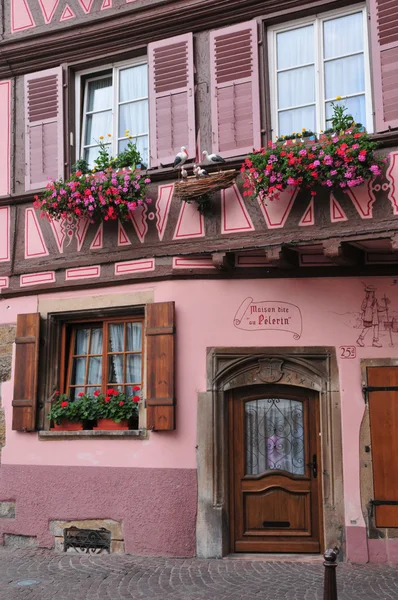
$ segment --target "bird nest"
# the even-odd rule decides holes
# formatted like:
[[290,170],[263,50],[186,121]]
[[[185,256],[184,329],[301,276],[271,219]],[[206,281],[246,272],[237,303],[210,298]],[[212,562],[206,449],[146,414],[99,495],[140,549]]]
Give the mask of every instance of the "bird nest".
[[210,173],[208,177],[198,178],[194,176],[191,176],[182,181],[178,181],[175,185],[175,192],[181,199],[187,202],[198,201],[204,196],[207,196],[212,193],[230,187],[237,176],[237,170],[229,170],[227,171]]

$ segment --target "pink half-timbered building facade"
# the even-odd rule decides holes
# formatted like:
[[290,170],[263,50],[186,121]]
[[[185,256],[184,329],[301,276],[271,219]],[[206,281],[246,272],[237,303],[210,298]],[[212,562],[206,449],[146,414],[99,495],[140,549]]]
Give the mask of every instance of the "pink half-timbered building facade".
[[[111,531],[111,551],[142,555],[222,557],[231,553],[318,553],[337,544],[345,561],[398,563],[398,236],[398,8],[388,0],[351,1],[243,0],[11,0],[1,3],[0,104],[0,368],[1,392],[0,543],[63,549],[65,530],[71,527]],[[299,189],[268,202],[245,195],[239,170],[245,157],[274,138],[303,129],[325,131],[335,96],[342,96],[354,118],[379,142],[379,152],[389,156],[384,174],[346,192],[324,190],[315,196]],[[58,220],[44,219],[32,203],[51,179],[67,178],[75,162],[84,159],[92,169],[103,138],[113,156],[123,152],[131,136],[141,155],[150,202],[137,206],[128,220],[92,220],[69,215]],[[127,430],[108,431],[89,426],[79,431],[55,431],[48,417],[57,390],[72,395],[114,385],[128,391],[133,384],[143,387],[138,421]],[[195,203],[184,202],[178,193],[182,183],[172,161],[183,145],[188,151],[188,175],[204,150],[224,157],[223,170],[237,169],[234,182],[211,195],[211,211],[203,214]]]

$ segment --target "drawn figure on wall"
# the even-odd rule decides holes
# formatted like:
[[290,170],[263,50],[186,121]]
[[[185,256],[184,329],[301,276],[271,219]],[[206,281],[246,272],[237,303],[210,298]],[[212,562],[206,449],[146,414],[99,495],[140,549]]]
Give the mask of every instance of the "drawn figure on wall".
[[378,348],[383,347],[379,340],[379,330],[380,320],[379,313],[386,311],[386,308],[381,308],[377,299],[375,286],[371,285],[367,285],[365,288],[365,297],[362,303],[361,308],[362,331],[356,342],[358,346],[363,347],[365,346],[364,340],[370,330],[373,330],[373,339],[372,346]]

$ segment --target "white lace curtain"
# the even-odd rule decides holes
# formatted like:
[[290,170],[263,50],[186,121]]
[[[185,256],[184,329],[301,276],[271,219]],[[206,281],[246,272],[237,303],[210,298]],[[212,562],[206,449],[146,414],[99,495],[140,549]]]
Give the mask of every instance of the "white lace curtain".
[[[356,95],[343,100],[355,120],[365,125],[365,83],[363,11],[353,14],[325,20],[317,19],[314,23],[282,32],[276,33],[276,52],[279,134],[284,135],[300,131],[304,128],[318,131],[322,128],[321,123],[317,123],[316,110],[316,102],[326,102],[326,118],[330,118],[332,111],[330,102],[338,96],[342,97]],[[322,87],[321,80],[322,69],[324,73],[324,81]],[[320,96],[324,87],[324,99]]]
[[303,407],[300,401],[276,398],[268,399],[249,401],[245,405],[245,437],[246,475],[258,475],[270,470],[283,470],[300,476],[305,473],[304,453]]

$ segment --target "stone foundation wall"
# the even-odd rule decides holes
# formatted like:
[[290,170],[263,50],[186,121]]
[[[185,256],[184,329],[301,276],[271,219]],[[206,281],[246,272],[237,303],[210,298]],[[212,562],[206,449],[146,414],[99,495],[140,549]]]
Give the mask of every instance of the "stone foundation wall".
[[[111,551],[139,555],[181,557],[191,557],[195,555],[195,527],[197,503],[197,478],[195,469],[159,469],[87,467],[3,465],[0,469],[0,505],[9,518],[0,518],[0,543],[15,547],[43,547],[60,549],[64,527],[94,528],[104,527],[112,532]],[[10,499],[15,500],[15,505],[10,503]]]

